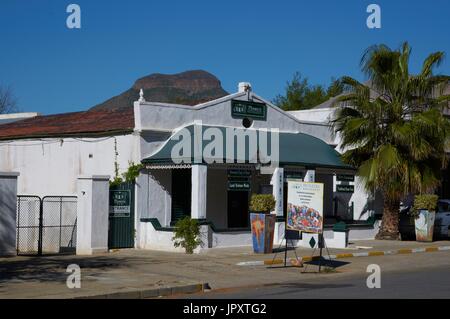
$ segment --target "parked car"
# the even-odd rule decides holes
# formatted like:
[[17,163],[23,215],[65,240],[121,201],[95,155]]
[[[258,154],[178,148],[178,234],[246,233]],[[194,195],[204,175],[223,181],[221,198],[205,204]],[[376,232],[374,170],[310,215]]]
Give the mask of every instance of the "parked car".
[[[434,229],[434,238],[445,238],[450,237],[450,199],[440,199],[438,202],[435,220]],[[411,206],[401,206],[400,212],[399,225],[399,229],[401,236],[402,240],[415,240],[415,231],[414,218],[409,213]]]

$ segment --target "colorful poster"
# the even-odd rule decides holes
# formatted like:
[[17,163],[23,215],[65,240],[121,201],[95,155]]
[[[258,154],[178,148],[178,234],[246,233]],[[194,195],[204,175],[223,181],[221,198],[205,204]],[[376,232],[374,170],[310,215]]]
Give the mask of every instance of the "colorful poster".
[[288,181],[287,229],[296,230],[311,233],[322,233],[323,229],[323,183],[300,182],[294,181]]

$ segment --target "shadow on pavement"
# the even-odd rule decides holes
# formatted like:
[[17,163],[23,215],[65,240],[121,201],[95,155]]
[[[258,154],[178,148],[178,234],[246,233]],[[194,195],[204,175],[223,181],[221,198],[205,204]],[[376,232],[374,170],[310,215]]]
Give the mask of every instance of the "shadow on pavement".
[[9,259],[0,260],[0,285],[8,282],[19,281],[34,281],[43,282],[60,280],[65,281],[67,278],[66,270],[69,265],[74,264],[78,265],[82,269],[86,271],[91,276],[99,275],[114,269],[132,269],[137,263],[143,264],[160,263],[156,260],[148,258],[132,258],[113,256],[97,256],[85,258],[64,255],[66,256],[51,256],[31,257],[23,259],[17,259],[13,260]]
[[351,262],[336,260],[332,260],[322,257],[322,259],[320,260],[314,260],[309,262],[305,262],[305,265],[314,265],[318,266],[321,265],[322,267],[326,267],[337,268],[350,264]]

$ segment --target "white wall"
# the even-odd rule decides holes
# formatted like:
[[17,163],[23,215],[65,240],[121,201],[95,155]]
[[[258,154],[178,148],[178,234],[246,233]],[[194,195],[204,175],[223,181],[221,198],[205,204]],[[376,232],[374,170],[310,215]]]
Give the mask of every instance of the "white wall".
[[115,140],[117,141],[118,161],[120,173],[126,171],[130,161],[140,163],[138,143],[139,136],[131,134],[112,137],[86,138],[53,138],[26,140],[0,141],[0,171],[16,171],[21,173],[18,182],[18,194],[31,194],[40,196],[51,195],[76,195],[76,181],[78,175],[107,175],[114,176],[115,147],[114,149]]
[[143,249],[153,249],[171,251],[183,251],[173,247],[172,240],[173,232],[161,231],[156,231],[150,221],[141,222],[141,218],[147,219],[150,218],[157,218],[162,227],[169,227],[171,219],[171,209],[172,203],[171,198],[172,176],[171,170],[167,169],[146,169],[141,171],[136,181],[136,200],[135,204],[136,214],[136,220],[135,224],[136,234],[136,240],[135,247]]
[[288,113],[294,116],[300,120],[303,121],[308,121],[322,123],[326,123],[332,118],[332,114],[335,109],[329,108],[322,108],[320,109],[313,109],[294,111],[288,111]]
[[171,196],[172,178],[172,174],[171,170],[149,170],[149,206],[150,204],[149,213],[149,217],[159,218],[158,219],[162,226],[169,226],[171,221],[171,214],[172,200]]
[[0,257],[3,256],[14,255],[16,248],[16,218],[17,196],[17,183],[18,173],[8,172],[2,172],[0,171]]

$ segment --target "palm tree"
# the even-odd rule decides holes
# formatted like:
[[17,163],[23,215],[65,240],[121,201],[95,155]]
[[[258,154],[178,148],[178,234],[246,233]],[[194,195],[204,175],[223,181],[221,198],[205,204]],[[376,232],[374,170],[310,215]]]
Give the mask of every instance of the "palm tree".
[[425,60],[421,72],[417,75],[409,74],[410,46],[405,42],[399,50],[392,50],[385,45],[375,45],[366,50],[361,60],[362,71],[367,75],[369,81],[364,84],[350,77],[343,77],[342,81],[346,88],[346,93],[335,100],[337,107],[331,122],[334,133],[341,136],[341,146],[345,151],[342,155],[343,160],[357,168],[358,174],[369,192],[381,191],[383,199],[383,216],[380,230],[377,239],[398,239],[399,209],[400,201],[410,194],[433,192],[439,184],[441,171],[447,164],[447,156],[445,150],[449,148],[450,122],[442,113],[443,109],[449,107],[450,95],[443,95],[443,91],[450,81],[450,77],[445,75],[434,75],[433,70],[443,61],[444,52],[431,53]]

